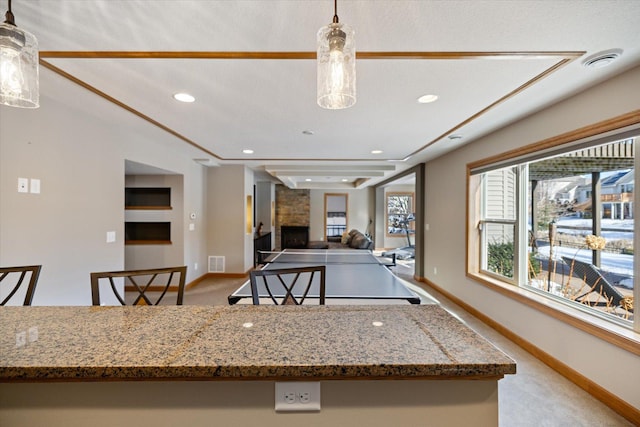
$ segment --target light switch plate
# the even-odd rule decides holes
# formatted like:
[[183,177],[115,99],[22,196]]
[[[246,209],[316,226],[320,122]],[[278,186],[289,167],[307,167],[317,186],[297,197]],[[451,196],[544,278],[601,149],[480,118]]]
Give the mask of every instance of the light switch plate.
[[31,179],[30,182],[30,192],[34,194],[39,194],[40,192],[40,179]]
[[106,242],[108,243],[112,243],[116,241],[116,232],[114,231],[108,231],[106,234]]
[[23,193],[28,193],[29,187],[29,182],[28,178],[18,178],[18,192]]

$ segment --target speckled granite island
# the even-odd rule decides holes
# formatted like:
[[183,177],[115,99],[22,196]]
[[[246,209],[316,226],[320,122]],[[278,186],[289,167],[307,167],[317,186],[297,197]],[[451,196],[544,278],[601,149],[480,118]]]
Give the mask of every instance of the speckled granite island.
[[[0,425],[83,425],[89,419],[92,425],[118,425],[133,416],[137,424],[158,426],[165,425],[318,425],[443,425],[498,425],[498,379],[515,372],[515,362],[437,305],[406,306],[336,306],[314,307],[237,306],[121,307],[0,307]],[[275,383],[291,381],[321,382],[321,408],[320,412],[284,413],[274,411]],[[21,342],[22,331],[26,342]]]

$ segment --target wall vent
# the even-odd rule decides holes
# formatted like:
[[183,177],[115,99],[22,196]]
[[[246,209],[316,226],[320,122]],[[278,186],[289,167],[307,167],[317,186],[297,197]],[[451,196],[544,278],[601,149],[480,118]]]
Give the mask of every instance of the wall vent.
[[208,272],[211,273],[218,273],[225,272],[225,256],[209,256],[208,259]]

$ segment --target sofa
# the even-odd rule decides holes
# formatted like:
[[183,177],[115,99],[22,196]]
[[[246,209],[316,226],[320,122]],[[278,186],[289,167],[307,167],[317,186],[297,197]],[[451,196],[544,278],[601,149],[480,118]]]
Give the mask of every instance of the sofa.
[[357,229],[353,229],[348,232],[343,233],[342,239],[340,243],[340,247],[345,248],[357,249],[374,250],[374,242],[368,237],[358,230]]

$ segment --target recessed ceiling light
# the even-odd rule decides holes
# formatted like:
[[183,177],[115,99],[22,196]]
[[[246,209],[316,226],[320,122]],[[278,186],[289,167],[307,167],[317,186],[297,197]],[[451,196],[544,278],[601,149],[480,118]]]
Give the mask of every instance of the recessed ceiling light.
[[583,63],[584,66],[590,68],[602,68],[607,66],[620,57],[622,53],[622,49],[611,49],[611,50],[600,52],[589,57],[584,60]]
[[309,178],[305,179],[306,183],[307,182],[313,181]]
[[241,151],[245,154],[253,154],[254,152],[254,150],[250,149],[244,149]]
[[348,182],[348,179],[346,178],[344,178],[340,181],[344,182]]
[[438,98],[438,96],[433,94],[427,94],[429,95],[424,95],[420,97],[419,97],[417,101],[420,103],[430,103],[436,101]]
[[377,150],[373,150],[372,149],[371,154],[381,154],[384,152],[381,150],[375,149]]
[[172,96],[178,101],[187,103],[191,103],[195,101],[195,97],[189,94],[185,93],[177,93]]

